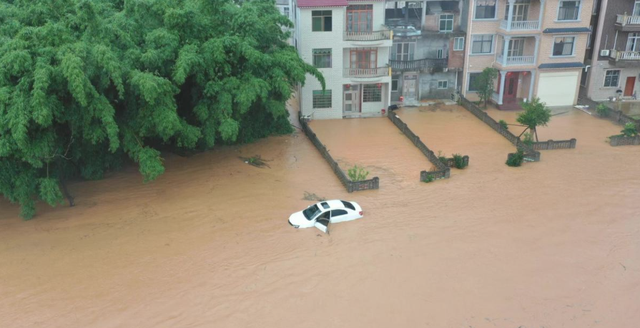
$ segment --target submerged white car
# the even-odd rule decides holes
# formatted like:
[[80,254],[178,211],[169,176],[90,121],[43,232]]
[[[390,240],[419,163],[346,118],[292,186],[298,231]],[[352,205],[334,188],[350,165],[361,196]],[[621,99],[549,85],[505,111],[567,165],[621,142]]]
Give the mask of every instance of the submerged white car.
[[328,227],[329,223],[334,223],[355,220],[363,217],[363,210],[357,203],[353,202],[338,200],[330,200],[328,201],[323,201],[310,206],[306,209],[292,214],[289,219],[289,224],[296,228],[306,228],[315,227],[328,234]]

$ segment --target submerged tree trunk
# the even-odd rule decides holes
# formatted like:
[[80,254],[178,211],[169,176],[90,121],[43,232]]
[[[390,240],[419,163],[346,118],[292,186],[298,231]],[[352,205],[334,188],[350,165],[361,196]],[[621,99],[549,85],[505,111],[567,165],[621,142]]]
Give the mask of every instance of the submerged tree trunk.
[[70,208],[71,207],[75,206],[74,198],[70,193],[67,187],[66,182],[65,180],[61,180],[62,191],[64,195],[67,199],[69,203]]

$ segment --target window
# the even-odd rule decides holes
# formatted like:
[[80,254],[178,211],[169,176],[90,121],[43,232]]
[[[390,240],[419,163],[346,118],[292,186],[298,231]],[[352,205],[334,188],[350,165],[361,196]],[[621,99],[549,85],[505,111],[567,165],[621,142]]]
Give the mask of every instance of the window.
[[475,8],[475,19],[496,19],[496,0],[477,0]]
[[444,50],[442,49],[438,49],[437,48],[436,53],[437,51],[436,56],[439,60],[440,59],[444,58]]
[[480,75],[482,73],[469,73],[468,85],[467,90],[472,92],[474,91],[478,91],[476,84],[476,80]]
[[342,203],[345,207],[346,208],[350,209],[355,211],[355,208],[352,203],[345,201],[341,201]]
[[407,61],[415,59],[414,58],[415,47],[415,43],[394,43],[393,48],[391,55],[391,60]]
[[351,5],[347,7],[347,32],[372,32],[372,27],[373,5]]
[[458,37],[454,38],[454,45],[453,50],[456,51],[463,51],[464,49],[464,37]]
[[377,87],[379,86],[375,84],[365,84],[363,87],[363,102],[381,102],[381,87]]
[[575,41],[575,37],[557,37],[554,39],[554,43],[552,56],[569,56],[573,55],[574,45]]
[[331,90],[314,90],[313,93],[313,107],[314,109],[325,108],[331,108],[332,103]]
[[640,1],[635,1],[634,6],[633,12],[633,16],[640,16]]
[[319,31],[332,31],[332,10],[326,10],[324,11],[312,11],[312,31],[316,32]]
[[444,80],[440,81],[438,81],[438,89],[447,89],[448,87],[448,81]]
[[488,54],[492,53],[493,45],[493,35],[472,35],[472,45],[471,54]]
[[311,220],[314,217],[321,212],[317,205],[312,205],[303,211],[303,214],[307,220]]
[[392,79],[391,90],[393,92],[397,92],[398,90],[398,79]]
[[350,50],[350,68],[363,69],[369,69],[377,67],[377,49],[364,48],[362,49],[354,49]]
[[331,217],[335,217],[345,215],[347,214],[347,211],[343,210],[332,210],[331,213]]
[[[528,17],[528,15],[529,3],[519,3],[515,2],[512,14],[512,21],[516,22],[519,21],[526,21]],[[507,4],[505,9],[505,13],[504,20],[508,20],[509,8],[510,7],[508,3]]]
[[283,8],[283,13],[288,19],[290,16],[290,8],[287,6]]
[[618,87],[620,75],[620,70],[609,70],[605,72],[604,88],[605,87]]
[[558,12],[558,21],[574,21],[579,19],[580,5],[581,1],[560,1]]
[[313,54],[313,65],[317,68],[330,68],[331,66],[331,50],[332,49],[329,48],[325,49],[314,49],[312,50]]
[[629,33],[627,45],[626,51],[640,52],[640,33]]
[[439,31],[442,32],[449,32],[453,31],[453,27],[454,15],[452,14],[442,14],[438,17],[440,18],[439,25]]

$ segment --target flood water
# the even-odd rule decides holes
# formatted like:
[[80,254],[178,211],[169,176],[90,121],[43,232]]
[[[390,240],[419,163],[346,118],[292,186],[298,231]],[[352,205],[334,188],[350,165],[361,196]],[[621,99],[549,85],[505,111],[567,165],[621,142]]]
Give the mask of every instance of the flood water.
[[[342,165],[362,164],[380,178],[380,190],[347,194],[325,161],[302,134],[269,138],[247,146],[227,147],[188,158],[166,156],[166,174],[147,186],[133,167],[99,181],[74,183],[70,187],[78,205],[74,208],[41,206],[35,219],[23,223],[18,216],[19,209],[3,200],[0,204],[0,327],[463,327],[602,327],[635,328],[640,320],[640,147],[611,147],[603,140],[621,128],[576,110],[554,117],[548,127],[538,131],[542,139],[578,138],[577,149],[542,151],[542,161],[511,169],[503,163],[514,147],[471,115],[454,106],[449,108],[400,110],[398,114],[435,152],[469,154],[470,167],[462,171],[453,169],[451,179],[424,184],[418,181],[419,172],[431,165],[387,119],[371,119],[312,122],[312,127]],[[322,197],[351,199],[360,203],[366,213],[364,219],[333,225],[330,236],[313,229],[295,230],[287,224],[287,216],[311,203],[303,199],[305,191]],[[245,164],[238,158],[260,154],[271,168],[258,168]],[[515,113],[496,112],[509,122],[515,121]]]

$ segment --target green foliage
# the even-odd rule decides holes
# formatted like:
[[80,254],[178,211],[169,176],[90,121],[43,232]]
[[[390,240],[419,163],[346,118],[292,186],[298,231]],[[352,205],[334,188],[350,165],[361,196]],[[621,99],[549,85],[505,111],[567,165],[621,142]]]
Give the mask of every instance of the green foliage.
[[503,120],[499,120],[499,122],[498,122],[500,125],[502,129],[507,130],[508,130],[508,124],[507,122]]
[[522,103],[524,111],[519,114],[517,118],[517,122],[528,127],[532,132],[534,134],[536,134],[536,128],[539,126],[546,126],[551,118],[551,110],[547,108],[545,103],[541,102],[538,97],[533,97],[530,102],[526,102]]
[[511,156],[507,159],[506,164],[511,167],[518,167],[522,165],[524,158],[524,154],[523,150],[518,148],[516,152]]
[[370,173],[362,167],[356,165],[351,168],[349,168],[347,173],[350,179],[355,182],[367,180],[366,179],[368,175]]
[[523,136],[524,137],[522,141],[525,145],[530,146],[532,146],[534,142],[533,137],[533,135],[534,134],[526,132],[528,133],[524,133]]
[[293,86],[303,83],[307,74],[314,76],[324,85],[324,80],[318,70],[301,60],[295,49],[286,43],[289,34],[282,27],[292,27],[292,23],[278,12],[272,0],[237,1],[233,0],[160,0],[156,1],[88,0],[33,1],[9,0],[0,2],[0,193],[9,200],[22,205],[22,217],[29,218],[35,214],[35,202],[38,198],[53,206],[62,200],[59,181],[75,177],[98,179],[107,171],[119,168],[128,159],[137,163],[144,182],[152,181],[164,172],[161,151],[203,150],[221,143],[249,142],[270,135],[291,132],[285,102],[290,98]]
[[609,115],[610,111],[609,107],[601,103],[596,108],[596,112],[599,116],[603,117],[607,117]]
[[621,130],[621,135],[627,137],[634,137],[638,135],[638,133],[636,125],[633,123],[630,122],[625,124],[623,130]]
[[435,177],[431,174],[427,174],[423,180],[422,181],[422,182],[427,183],[433,182],[435,179]]
[[484,106],[486,109],[488,100],[489,100],[494,92],[495,79],[497,78],[498,74],[498,70],[494,68],[486,67],[477,77],[474,82],[473,86],[477,91],[480,101],[484,103]]
[[452,155],[453,159],[454,167],[458,169],[464,169],[467,165],[467,164],[464,160],[462,155],[460,154],[454,154]]

